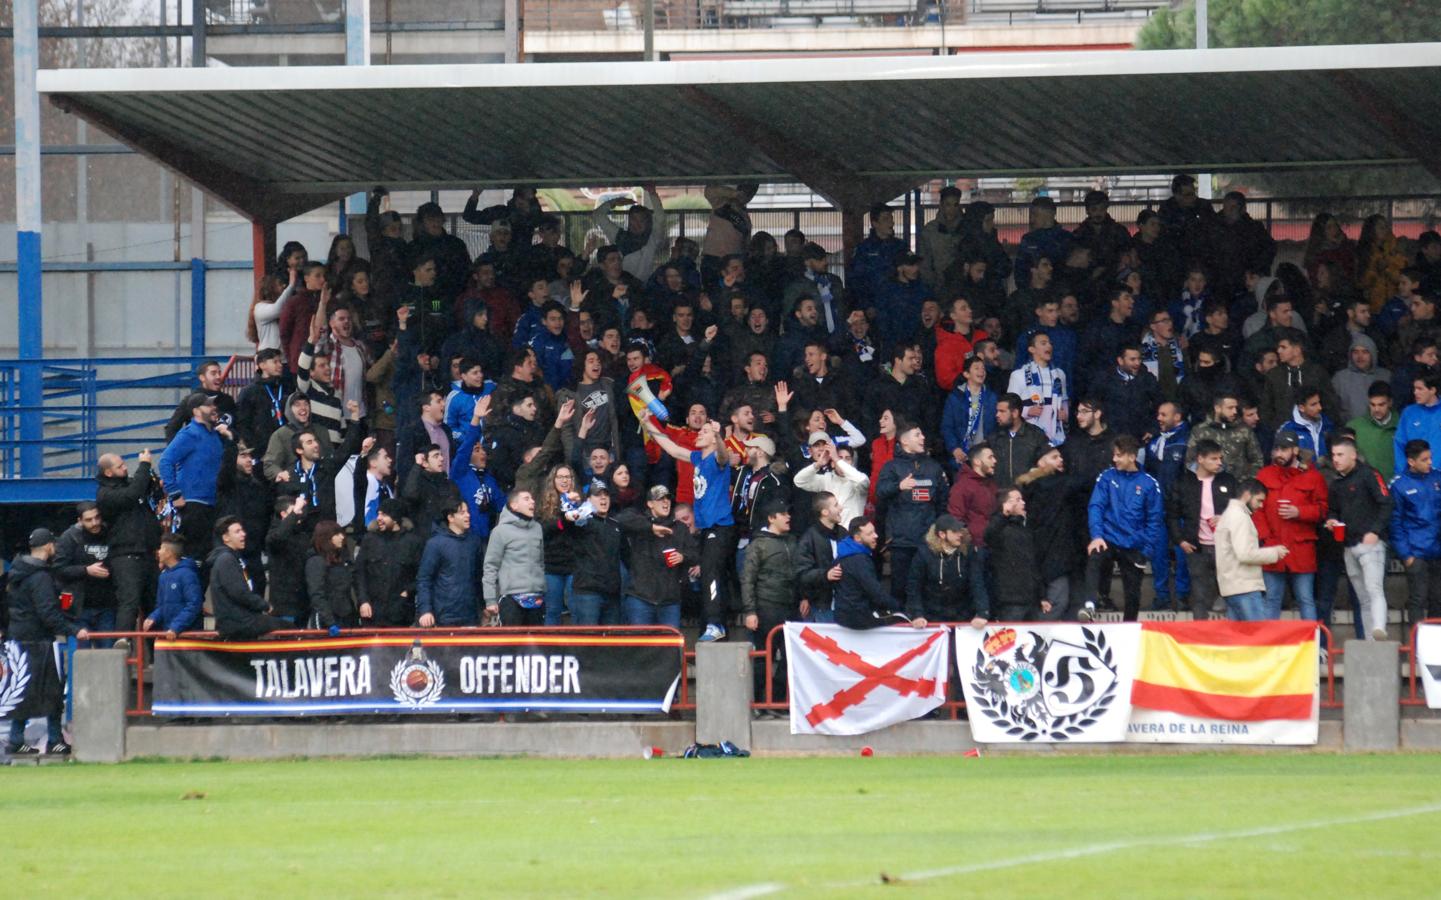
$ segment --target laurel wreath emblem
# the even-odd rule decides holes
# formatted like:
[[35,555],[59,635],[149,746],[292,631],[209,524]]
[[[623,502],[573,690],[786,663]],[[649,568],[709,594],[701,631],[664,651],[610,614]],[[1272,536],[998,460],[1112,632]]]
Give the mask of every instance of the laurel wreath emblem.
[[[445,683],[442,667],[433,660],[418,661],[404,658],[392,670],[390,684],[394,697],[397,701],[413,709],[419,709],[436,703],[443,694]],[[405,683],[406,673],[415,668],[424,668],[430,677],[428,687],[418,694],[411,691]]]
[[[980,689],[987,682],[983,669],[986,659],[983,647],[978,647],[972,677],[977,687],[975,705],[992,723],[1004,730],[1007,735],[1026,742],[1041,741],[1066,741],[1081,735],[1101,718],[1114,702],[1119,681],[1114,680],[1099,698],[1089,708],[1047,722],[1026,714],[1022,709],[1012,705],[1001,695],[995,695],[988,689]],[[1103,631],[1087,628],[1081,628],[1086,649],[1114,672],[1113,655]]]
[[0,667],[0,717],[7,715],[19,705],[23,699],[30,679],[28,656],[19,642],[7,641],[4,645],[4,660]]

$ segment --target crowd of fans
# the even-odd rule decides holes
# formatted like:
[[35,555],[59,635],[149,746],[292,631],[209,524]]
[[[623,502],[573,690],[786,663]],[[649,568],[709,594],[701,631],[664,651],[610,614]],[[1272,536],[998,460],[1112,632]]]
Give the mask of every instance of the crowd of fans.
[[285,627],[656,624],[705,626],[700,640],[723,640],[738,624],[758,644],[776,623],[801,618],[865,628],[891,621],[1085,620],[1110,607],[1136,619],[1148,576],[1154,608],[1248,619],[1278,618],[1288,597],[1301,617],[1328,623],[1345,575],[1358,636],[1385,637],[1387,559],[1405,566],[1408,622],[1441,613],[1441,477],[1430,468],[1441,430],[1438,306],[1441,301],[1441,234],[1426,232],[1405,255],[1384,216],[1367,218],[1354,242],[1332,215],[1317,215],[1302,255],[1288,262],[1237,192],[1212,205],[1183,174],[1167,200],[1128,226],[1110,217],[1106,193],[1088,193],[1084,223],[1067,231],[1047,196],[1030,203],[1030,229],[1015,248],[999,241],[992,207],[948,187],[913,248],[896,235],[893,211],[878,205],[841,278],[824,249],[794,229],[779,241],[750,227],[751,185],[707,188],[712,211],[703,240],[674,239],[653,185],[643,206],[611,200],[594,213],[607,244],[583,257],[562,245],[562,223],[526,188],[487,210],[472,195],[463,220],[490,226],[490,247],[473,260],[435,202],[418,208],[410,240],[379,187],[368,198],[365,258],[347,235],[335,237],[323,261],[292,242],[258,285],[247,319],[257,376],[232,399],[212,362],[167,428],[163,454],[100,459],[97,497],[59,539],[38,531],[28,565],[74,601],[60,619],[11,614],[12,630],[198,629],[206,599],[222,638],[251,638]]

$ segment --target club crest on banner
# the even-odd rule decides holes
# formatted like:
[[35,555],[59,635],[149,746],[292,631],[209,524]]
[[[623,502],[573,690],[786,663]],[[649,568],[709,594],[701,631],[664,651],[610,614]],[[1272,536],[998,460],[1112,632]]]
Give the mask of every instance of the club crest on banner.
[[1013,738],[1023,741],[1066,741],[1084,734],[1116,701],[1120,679],[1104,630],[1080,627],[1080,642],[1050,638],[1027,628],[1003,627],[988,630],[977,648],[971,670],[975,712]]
[[22,644],[16,641],[6,641],[4,645],[4,652],[0,659],[0,717],[7,715],[19,705],[24,698],[30,678],[28,655]]
[[396,701],[415,709],[423,708],[435,704],[443,695],[445,684],[443,669],[433,660],[426,657],[420,641],[415,640],[409,655],[398,662],[392,670],[390,685]]

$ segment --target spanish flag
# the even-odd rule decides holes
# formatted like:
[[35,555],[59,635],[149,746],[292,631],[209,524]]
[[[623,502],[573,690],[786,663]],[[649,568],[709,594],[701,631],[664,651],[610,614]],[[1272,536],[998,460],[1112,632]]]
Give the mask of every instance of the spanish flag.
[[1131,699],[1135,706],[1202,718],[1244,721],[1311,718],[1317,684],[1318,656],[1314,621],[1276,621],[1254,622],[1203,621],[1199,622],[1142,622],[1140,654]]

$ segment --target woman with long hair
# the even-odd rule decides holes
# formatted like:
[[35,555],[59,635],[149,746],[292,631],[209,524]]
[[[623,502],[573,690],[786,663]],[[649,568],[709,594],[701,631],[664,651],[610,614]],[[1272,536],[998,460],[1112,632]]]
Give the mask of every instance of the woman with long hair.
[[299,270],[291,269],[287,274],[284,270],[267,272],[257,281],[247,316],[246,333],[248,340],[255,345],[256,351],[283,348],[279,322],[286,303],[293,296],[299,277]]
[[[867,501],[868,514],[876,508],[876,489],[881,469],[893,458],[896,439],[896,424],[894,415],[890,409],[884,409],[879,416],[879,433],[872,439],[870,455],[871,463],[871,481]],[[879,512],[875,517],[879,520]]]
[[566,610],[566,600],[572,584],[574,554],[573,533],[577,510],[582,501],[573,468],[566,464],[558,464],[550,470],[537,503],[537,515],[542,527],[545,582],[545,626],[562,625],[562,617]]
[[1306,244],[1303,262],[1307,276],[1314,284],[1317,268],[1324,262],[1338,263],[1339,269],[1332,272],[1343,277],[1346,282],[1354,281],[1356,270],[1355,244],[1345,234],[1337,217],[1327,211],[1315,215]]
[[288,270],[301,271],[309,260],[308,252],[302,243],[298,241],[289,241],[282,247],[275,264],[275,270],[282,273]]
[[312,628],[327,629],[333,627],[350,628],[359,626],[354,586],[353,558],[345,533],[335,521],[325,520],[317,523],[312,541],[312,548],[305,564],[305,575],[311,609],[309,623]]
[[333,291],[338,292],[348,284],[350,274],[357,265],[363,262],[368,266],[368,262],[358,257],[353,238],[347,234],[337,234],[333,239],[327,255],[326,266],[327,280]]
[[362,260],[350,269],[336,299],[336,304],[348,307],[351,311],[357,335],[365,341],[372,358],[378,358],[390,344],[392,337],[391,325],[395,314],[388,301],[373,290],[369,265]]
[[642,487],[634,482],[630,468],[625,462],[617,462],[612,466],[607,479],[610,490],[612,513],[617,514],[622,510],[639,506],[642,498]]
[[1357,285],[1375,312],[1379,311],[1396,291],[1401,271],[1406,267],[1406,259],[1397,250],[1397,242],[1390,222],[1384,215],[1374,214],[1364,221],[1357,247]]

